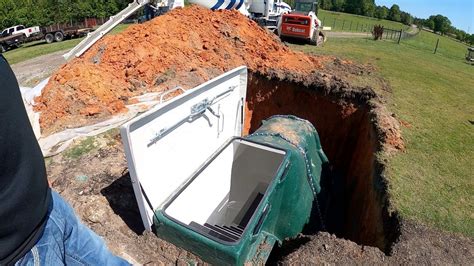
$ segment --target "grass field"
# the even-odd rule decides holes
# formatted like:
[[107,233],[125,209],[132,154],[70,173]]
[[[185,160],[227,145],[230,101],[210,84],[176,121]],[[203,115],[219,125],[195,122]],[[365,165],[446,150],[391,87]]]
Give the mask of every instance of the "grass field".
[[[58,43],[56,42],[49,44],[42,40],[29,43],[25,44],[21,47],[4,53],[5,58],[9,61],[10,64],[14,64],[30,59],[43,55],[49,54],[54,52],[67,50],[72,48],[78,44],[83,38],[67,40]],[[120,24],[111,31],[110,34],[116,34],[122,31],[127,28],[131,24]]]
[[[474,236],[474,82],[474,67],[465,63],[464,58],[467,46],[444,37],[427,32],[421,32],[415,37],[404,41],[399,45],[392,41],[377,41],[362,39],[330,39],[324,47],[302,46],[292,46],[293,48],[316,54],[333,55],[351,59],[356,62],[373,64],[391,85],[392,93],[387,95],[389,106],[406,125],[402,129],[407,151],[399,153],[389,159],[389,176],[391,180],[390,191],[393,201],[403,217],[414,219],[447,230],[464,234],[470,236]],[[437,54],[432,54],[438,37],[440,42]]]
[[408,26],[401,23],[387,20],[383,20],[375,18],[371,18],[362,16],[344,13],[322,10],[320,9],[318,12],[318,17],[322,22],[324,26],[332,27],[332,31],[353,32],[358,32],[369,31],[373,29],[373,25],[383,25],[384,27],[396,30],[404,29],[405,30],[409,28]]

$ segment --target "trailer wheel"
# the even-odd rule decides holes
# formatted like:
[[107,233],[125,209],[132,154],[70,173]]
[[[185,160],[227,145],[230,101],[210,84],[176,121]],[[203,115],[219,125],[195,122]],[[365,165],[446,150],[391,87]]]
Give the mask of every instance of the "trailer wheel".
[[54,41],[54,37],[52,33],[49,33],[45,35],[45,41],[49,44],[53,42]]
[[56,32],[54,36],[56,42],[60,42],[64,40],[64,35],[63,33],[59,31],[60,32]]

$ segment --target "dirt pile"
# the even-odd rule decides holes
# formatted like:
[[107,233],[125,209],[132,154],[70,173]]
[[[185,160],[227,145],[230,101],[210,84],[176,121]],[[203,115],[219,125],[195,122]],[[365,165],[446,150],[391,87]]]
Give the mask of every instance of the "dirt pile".
[[165,91],[178,85],[186,88],[190,88],[237,66],[247,65],[251,71],[264,73],[284,70],[304,75],[322,67],[321,59],[292,51],[278,40],[276,36],[256,24],[236,11],[220,10],[215,12],[196,6],[178,9],[146,23],[132,26],[119,35],[107,36],[97,43],[82,56],[65,65],[53,75],[38,102],[37,110],[42,112],[41,121],[43,132],[47,134],[71,126],[87,124],[91,119],[102,119],[112,114],[123,111],[130,97],[150,92]]

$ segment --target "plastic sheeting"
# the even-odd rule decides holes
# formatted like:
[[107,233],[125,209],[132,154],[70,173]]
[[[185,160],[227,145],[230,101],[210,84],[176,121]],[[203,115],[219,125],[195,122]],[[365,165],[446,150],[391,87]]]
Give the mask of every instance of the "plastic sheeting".
[[[116,128],[128,121],[140,113],[143,112],[164,101],[165,96],[172,91],[167,91],[163,93],[149,93],[134,98],[138,100],[138,103],[126,106],[128,110],[126,113],[121,113],[110,118],[110,119],[95,124],[77,128],[69,129],[47,136],[41,136],[41,133],[39,119],[41,114],[33,110],[35,97],[40,96],[43,89],[49,81],[49,77],[33,88],[23,87],[20,88],[27,113],[31,124],[42,151],[44,157],[49,157],[62,152],[77,138],[82,137],[94,136],[105,132],[111,129]],[[182,89],[179,87],[173,90]]]

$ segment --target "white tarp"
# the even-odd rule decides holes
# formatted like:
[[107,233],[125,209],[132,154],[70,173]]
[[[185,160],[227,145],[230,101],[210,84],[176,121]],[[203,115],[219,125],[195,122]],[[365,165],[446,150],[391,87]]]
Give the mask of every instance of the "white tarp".
[[[164,96],[165,96],[172,91],[168,91],[163,93],[149,93],[134,98],[138,100],[138,103],[125,106],[128,108],[128,112],[118,114],[105,121],[100,122],[96,124],[72,129],[68,129],[45,137],[41,135],[39,119],[40,117],[40,113],[33,110],[34,102],[34,98],[41,95],[41,92],[48,82],[49,78],[48,78],[33,88],[22,87],[20,88],[23,99],[28,115],[31,124],[44,156],[47,157],[55,155],[63,151],[76,139],[80,137],[94,136],[105,132],[111,129],[116,128],[133,118],[139,113],[143,112],[164,101]],[[173,90],[183,89],[179,87]]]

